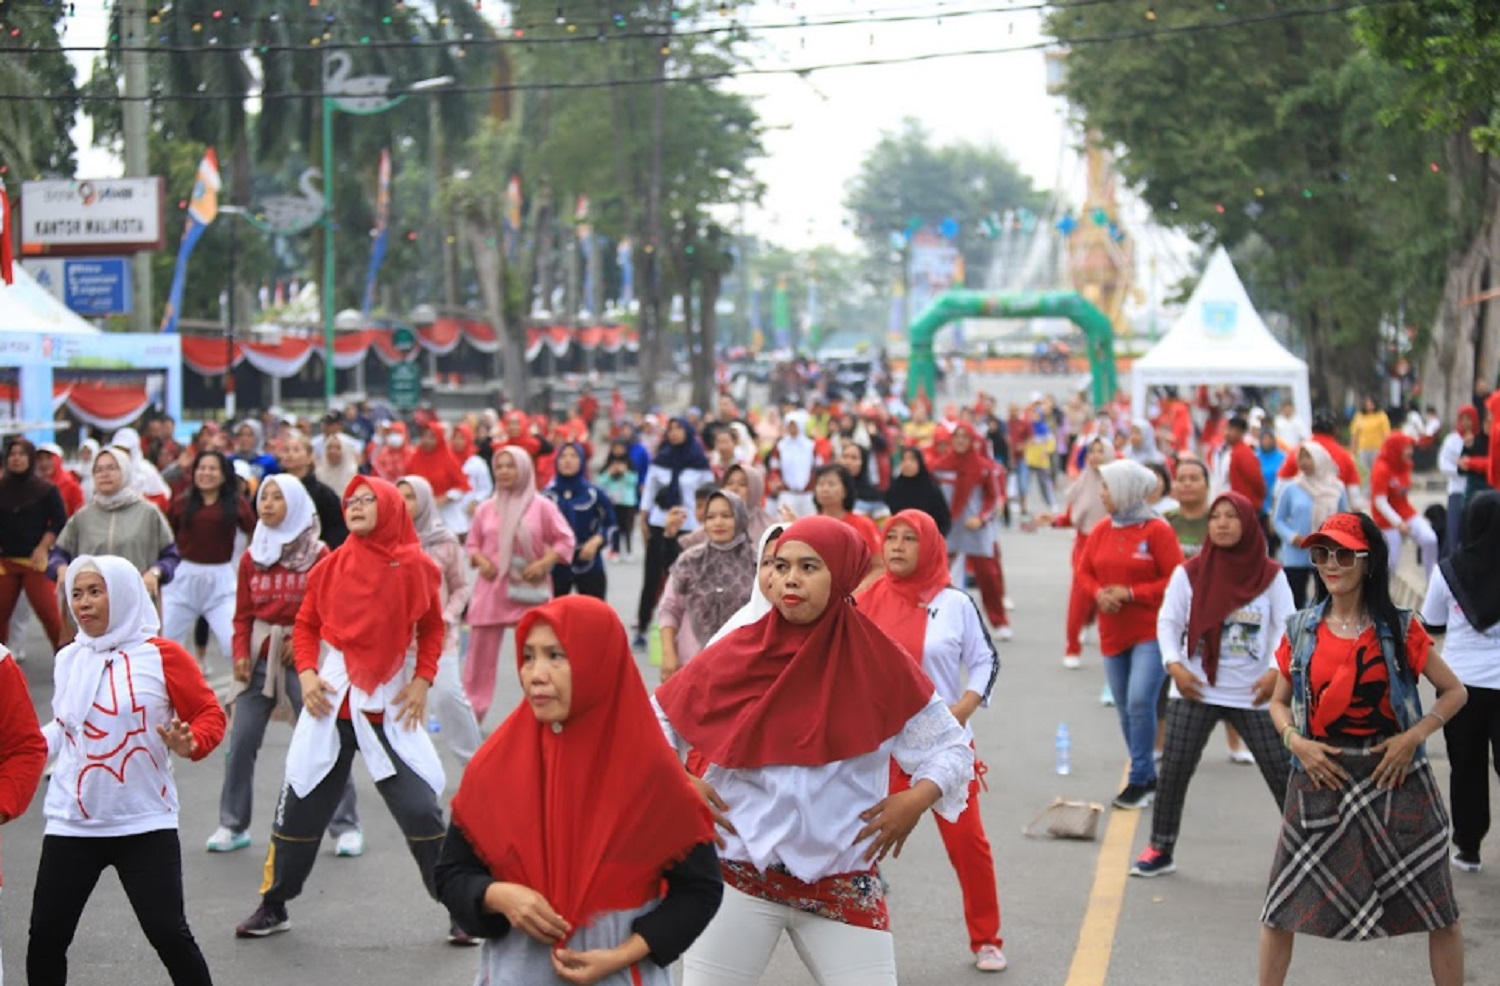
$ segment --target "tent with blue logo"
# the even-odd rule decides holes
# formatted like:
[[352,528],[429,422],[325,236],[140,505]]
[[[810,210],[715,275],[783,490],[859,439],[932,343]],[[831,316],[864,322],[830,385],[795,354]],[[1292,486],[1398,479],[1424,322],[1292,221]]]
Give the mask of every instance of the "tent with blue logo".
[[1164,337],[1130,368],[1132,407],[1139,415],[1147,406],[1147,397],[1152,387],[1241,386],[1284,389],[1290,396],[1298,417],[1308,424],[1312,420],[1308,366],[1277,340],[1258,313],[1223,246],[1217,247],[1181,316]]

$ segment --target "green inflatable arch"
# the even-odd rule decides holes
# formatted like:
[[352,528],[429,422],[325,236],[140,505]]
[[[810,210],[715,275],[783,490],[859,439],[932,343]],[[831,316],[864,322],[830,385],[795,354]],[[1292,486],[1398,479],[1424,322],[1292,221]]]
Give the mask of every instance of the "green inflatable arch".
[[944,325],[961,318],[1005,318],[1060,317],[1069,319],[1083,330],[1087,338],[1094,406],[1100,409],[1113,400],[1118,384],[1114,355],[1114,336],[1111,322],[1101,311],[1077,292],[1029,292],[1001,293],[954,289],[939,295],[908,329],[910,352],[907,377],[908,401],[924,393],[931,399],[936,393],[936,366],[933,348],[934,337]]

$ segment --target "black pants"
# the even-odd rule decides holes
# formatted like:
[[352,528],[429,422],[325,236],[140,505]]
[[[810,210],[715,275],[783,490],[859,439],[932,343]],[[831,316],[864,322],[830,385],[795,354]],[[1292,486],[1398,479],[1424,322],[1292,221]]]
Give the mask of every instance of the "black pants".
[[633,551],[634,534],[636,529],[637,515],[637,508],[633,506],[627,506],[616,504],[614,508],[617,522],[616,527],[612,535],[611,549],[616,552],[621,551],[622,545],[626,552]]
[[1244,709],[1216,706],[1184,699],[1174,699],[1169,702],[1166,718],[1166,735],[1153,814],[1151,846],[1171,853],[1178,837],[1187,789],[1214,728],[1220,720],[1228,720],[1246,743],[1279,809],[1283,809],[1290,772],[1290,755],[1277,737],[1268,711],[1261,709]]
[[[1327,590],[1315,567],[1288,566],[1284,570],[1291,589],[1295,607],[1299,610],[1314,602],[1319,602],[1327,596]],[[1309,579],[1312,584],[1312,591],[1309,593]]]
[[573,571],[569,565],[555,566],[552,572],[553,591],[555,597],[565,596],[575,591],[579,594],[603,600],[607,599],[607,573],[604,565],[600,564],[589,571],[581,574]]
[[1477,857],[1482,842],[1490,827],[1489,784],[1490,755],[1493,750],[1496,769],[1500,771],[1500,690],[1468,686],[1468,701],[1443,729],[1450,763],[1450,802],[1453,830],[1453,843],[1459,850]]
[[[299,896],[315,862],[324,832],[328,827],[342,798],[358,748],[352,722],[342,719],[337,722],[340,744],[339,756],[328,774],[304,799],[297,796],[289,785],[283,787],[276,813],[261,892],[264,902],[281,905]],[[376,725],[375,732],[397,772],[375,785],[406,839],[428,893],[436,900],[435,869],[445,832],[440,805],[431,787],[393,752],[381,729]]]
[[96,837],[44,836],[34,893],[26,961],[28,986],[61,986],[68,981],[67,954],[86,904],[105,868],[114,867],[140,926],[163,963],[174,986],[206,986],[213,982],[207,965],[185,917],[180,845],[176,829],[164,829],[130,836]]
[[644,576],[640,595],[636,628],[638,633],[644,633],[649,627],[671,566],[681,552],[676,538],[665,537],[664,527],[650,526],[650,535],[645,546],[645,559]]

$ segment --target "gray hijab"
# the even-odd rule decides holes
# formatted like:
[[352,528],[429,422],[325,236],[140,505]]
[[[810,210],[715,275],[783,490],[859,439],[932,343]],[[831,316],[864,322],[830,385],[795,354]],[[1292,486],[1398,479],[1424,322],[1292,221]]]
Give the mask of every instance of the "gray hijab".
[[1104,485],[1108,490],[1116,508],[1110,519],[1115,527],[1126,527],[1140,524],[1158,515],[1146,500],[1155,488],[1158,478],[1154,472],[1139,463],[1128,460],[1120,460],[1103,465],[1100,470]]

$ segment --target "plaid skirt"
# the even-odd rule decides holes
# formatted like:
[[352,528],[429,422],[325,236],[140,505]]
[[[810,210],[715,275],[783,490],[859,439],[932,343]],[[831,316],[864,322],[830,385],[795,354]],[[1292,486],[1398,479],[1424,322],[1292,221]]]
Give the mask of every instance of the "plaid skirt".
[[1345,941],[1356,941],[1438,930],[1453,925],[1459,917],[1447,852],[1449,819],[1428,763],[1415,767],[1395,791],[1379,789],[1371,777],[1381,757],[1350,747],[1337,761],[1352,777],[1342,790],[1315,789],[1304,771],[1293,769],[1262,922],[1274,929]]

